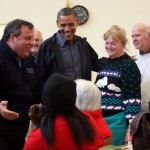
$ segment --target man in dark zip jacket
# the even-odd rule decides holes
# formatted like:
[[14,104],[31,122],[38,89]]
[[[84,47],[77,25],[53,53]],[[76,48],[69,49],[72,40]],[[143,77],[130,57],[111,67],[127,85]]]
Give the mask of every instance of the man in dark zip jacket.
[[76,29],[79,24],[79,20],[75,12],[72,8],[67,7],[60,10],[57,15],[57,25],[59,29],[60,30],[51,37],[43,42],[40,47],[36,61],[37,68],[39,80],[39,91],[41,91],[41,89],[46,80],[51,74],[55,73],[59,73],[71,78],[71,79],[75,80],[76,79],[83,78],[81,79],[91,80],[91,71],[98,71],[99,67],[98,66],[98,55],[86,40],[86,38],[82,38],[79,36],[75,35]]
[[29,120],[28,113],[30,105],[35,104],[35,94],[34,96],[35,91],[36,77],[35,70],[34,61],[29,58],[33,58],[29,54],[31,48],[33,44],[33,28],[34,28],[33,24],[27,21],[19,19],[15,19],[7,24],[4,30],[4,33],[0,42],[0,150],[22,150],[25,140],[26,134],[28,130],[29,124]]

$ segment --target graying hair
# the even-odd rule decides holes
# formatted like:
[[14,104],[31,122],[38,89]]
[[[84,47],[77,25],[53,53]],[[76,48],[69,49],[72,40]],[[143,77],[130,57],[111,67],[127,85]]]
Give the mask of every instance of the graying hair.
[[4,30],[4,32],[2,38],[3,39],[6,41],[8,41],[10,37],[11,33],[13,33],[15,37],[18,37],[21,33],[21,28],[24,24],[24,26],[28,26],[29,29],[33,30],[34,27],[33,24],[27,21],[19,19],[15,19],[15,20],[9,22],[6,26]]

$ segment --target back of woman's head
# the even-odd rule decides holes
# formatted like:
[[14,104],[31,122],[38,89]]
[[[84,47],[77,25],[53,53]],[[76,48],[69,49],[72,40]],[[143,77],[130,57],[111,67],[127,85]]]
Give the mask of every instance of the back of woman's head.
[[67,77],[64,76],[60,74],[54,74],[50,76],[46,82],[43,88],[42,95],[43,104],[44,104],[47,109],[47,111],[55,115],[56,114],[64,114],[72,112],[72,111],[75,107],[76,95],[76,83],[72,80]]
[[[82,141],[86,140],[93,140],[94,138],[94,131],[86,116],[80,111],[76,108],[75,104],[76,100],[76,83],[72,80],[71,79],[60,74],[52,74],[48,79],[45,84],[43,88],[42,97],[43,103],[45,106],[47,110],[47,114],[44,116],[42,121],[41,128],[43,136],[48,144],[50,146],[54,144],[54,125],[55,117],[56,115],[60,115],[64,116],[65,119],[68,124],[70,129],[72,133],[72,136],[76,144],[79,146]],[[58,136],[60,135],[55,135]]]
[[97,86],[91,81],[86,80],[82,79],[77,79],[76,82],[77,86],[76,87],[77,95],[76,104],[77,108],[79,108],[81,110],[93,111],[99,109],[101,105],[101,93]]

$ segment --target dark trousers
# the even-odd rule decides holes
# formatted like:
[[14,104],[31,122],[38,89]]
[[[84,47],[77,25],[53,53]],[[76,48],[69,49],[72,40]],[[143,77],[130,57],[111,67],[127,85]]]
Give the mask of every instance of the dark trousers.
[[20,125],[14,125],[13,123],[13,125],[8,122],[4,122],[0,121],[0,150],[22,150],[25,142],[25,138],[29,127],[29,124],[21,126],[22,125],[18,126]]

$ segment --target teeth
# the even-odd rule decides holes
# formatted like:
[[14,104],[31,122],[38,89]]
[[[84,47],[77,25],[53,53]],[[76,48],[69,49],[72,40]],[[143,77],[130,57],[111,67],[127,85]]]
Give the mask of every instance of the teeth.
[[66,36],[70,36],[72,34],[66,34]]
[[71,35],[70,31],[69,33],[65,33],[66,36],[70,36]]

